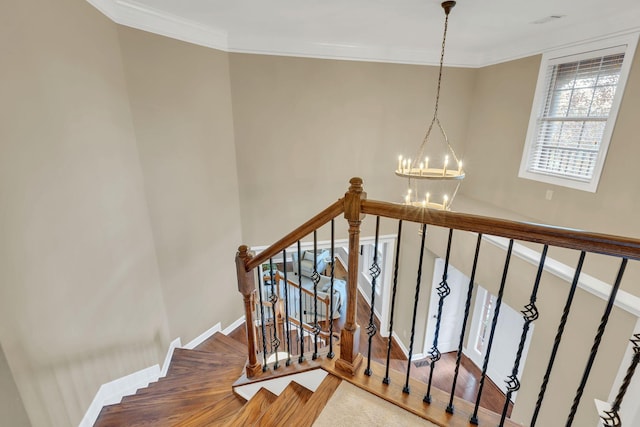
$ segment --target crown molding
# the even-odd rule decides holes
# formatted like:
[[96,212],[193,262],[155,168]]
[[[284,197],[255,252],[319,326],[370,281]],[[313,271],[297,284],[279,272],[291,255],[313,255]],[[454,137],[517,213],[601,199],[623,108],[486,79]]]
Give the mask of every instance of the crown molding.
[[[427,65],[439,65],[440,49],[436,50],[402,47],[363,45],[365,44],[344,44],[328,43],[249,35],[237,36],[229,35],[227,52],[288,56],[317,58],[322,59],[335,59],[359,61]],[[460,52],[447,52],[446,66],[451,67],[463,67],[472,68],[477,67],[481,57],[476,54],[460,54]]]
[[[116,23],[149,32],[195,44],[227,52],[314,58],[425,65],[438,65],[440,50],[407,47],[359,44],[340,44],[317,41],[268,36],[260,34],[231,34],[227,30],[206,25],[139,3],[134,0],[86,0],[92,5]],[[479,68],[543,53],[548,51],[611,37],[640,32],[640,11],[625,14],[614,23],[605,21],[595,25],[591,22],[582,22],[572,26],[549,28],[534,36],[508,40],[489,49],[483,50],[448,49],[446,63],[447,67]],[[602,28],[617,28],[615,32],[603,33]]]
[[143,5],[130,0],[86,0],[92,5],[113,21],[119,24],[194,44],[225,51],[228,51],[227,32],[222,30],[191,21],[166,12]]

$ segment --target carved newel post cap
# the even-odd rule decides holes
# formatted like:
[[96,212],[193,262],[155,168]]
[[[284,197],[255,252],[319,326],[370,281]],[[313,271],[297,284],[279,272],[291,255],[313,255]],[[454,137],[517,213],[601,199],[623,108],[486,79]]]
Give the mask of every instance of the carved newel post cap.
[[363,190],[363,182],[362,178],[358,177],[354,177],[349,180],[350,184],[349,191],[352,192],[361,193]]
[[249,254],[249,247],[246,245],[240,245],[238,249],[238,256],[241,258],[247,258]]

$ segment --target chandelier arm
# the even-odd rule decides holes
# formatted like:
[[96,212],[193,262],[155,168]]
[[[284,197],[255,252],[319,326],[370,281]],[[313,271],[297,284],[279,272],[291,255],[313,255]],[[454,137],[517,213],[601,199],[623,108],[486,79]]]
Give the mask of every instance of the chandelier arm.
[[[428,139],[432,131],[434,123],[439,120],[434,116],[430,124],[421,144],[418,151],[417,155],[414,160],[411,167],[415,167],[419,161],[423,156],[424,152],[424,150],[428,141]],[[441,125],[440,128],[442,129]]]
[[443,136],[448,149],[451,155],[452,155],[456,165],[460,162],[453,148],[449,142],[448,136],[447,135],[438,118],[436,121],[441,132]]

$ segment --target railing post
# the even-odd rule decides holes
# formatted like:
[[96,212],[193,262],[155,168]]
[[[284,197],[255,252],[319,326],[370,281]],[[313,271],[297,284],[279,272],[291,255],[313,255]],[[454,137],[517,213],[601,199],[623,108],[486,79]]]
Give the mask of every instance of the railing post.
[[242,294],[243,298],[245,313],[245,322],[247,335],[248,357],[249,359],[246,368],[247,377],[251,378],[261,371],[261,366],[257,359],[256,337],[255,332],[253,314],[255,283],[255,275],[253,271],[246,272],[245,265],[254,255],[246,245],[241,245],[239,248],[235,258],[237,273],[238,290]]
[[361,202],[366,198],[366,194],[363,190],[362,179],[354,176],[350,181],[349,191],[345,194],[344,203],[344,215],[349,224],[349,253],[348,262],[346,322],[341,332],[340,345],[340,357],[335,361],[336,368],[354,375],[357,370],[362,363],[362,356],[359,351],[360,327],[356,322],[358,270],[360,243],[360,225],[365,215],[361,213]]

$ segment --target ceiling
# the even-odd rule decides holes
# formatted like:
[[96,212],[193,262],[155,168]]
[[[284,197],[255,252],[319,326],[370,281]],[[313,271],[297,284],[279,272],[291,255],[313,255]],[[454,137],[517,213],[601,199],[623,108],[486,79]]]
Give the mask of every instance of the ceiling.
[[[166,0],[86,0],[118,23],[197,44],[227,51],[310,57],[425,64],[438,64],[444,19],[440,0]],[[479,67],[514,59],[594,39],[640,31],[640,0],[459,0],[450,15],[445,64],[452,66]]]

